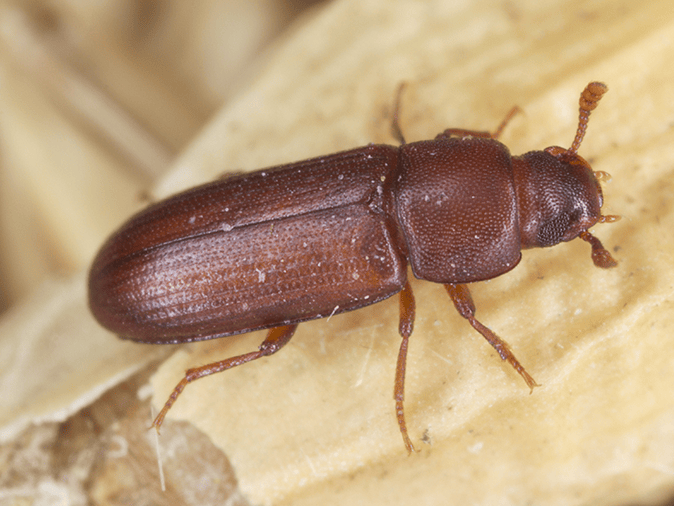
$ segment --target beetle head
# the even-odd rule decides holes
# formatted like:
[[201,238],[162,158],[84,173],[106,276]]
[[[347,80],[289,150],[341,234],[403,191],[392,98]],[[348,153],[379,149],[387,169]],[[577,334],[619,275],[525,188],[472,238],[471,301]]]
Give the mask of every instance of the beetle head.
[[589,233],[588,229],[598,222],[614,222],[620,217],[611,215],[602,216],[600,212],[603,202],[603,197],[599,179],[607,179],[608,173],[594,172],[587,161],[577,154],[586,130],[590,114],[608,89],[603,83],[590,82],[580,95],[579,121],[576,135],[570,148],[552,147],[513,158],[513,172],[518,202],[522,248],[550,246],[579,237],[591,244],[593,262],[599,267],[606,268],[618,265],[598,239]]
[[614,267],[617,263],[597,239],[589,233],[588,229],[597,223],[618,221],[619,216],[601,215],[600,210],[603,204],[603,195],[599,180],[609,177],[605,172],[594,172],[588,162],[577,153],[586,130],[589,114],[607,89],[602,83],[590,83],[581,95],[579,126],[571,147],[567,149],[555,146],[513,158],[513,172],[518,202],[522,248],[550,246],[579,237],[591,244],[593,262],[600,268]]
[[601,214],[600,210],[603,203],[603,196],[598,182],[587,162],[576,155],[572,161],[563,161],[554,154],[558,150],[566,152],[563,148],[552,147],[542,151],[531,152],[513,160],[514,177],[519,209],[521,244],[523,248],[547,247],[576,238],[581,232],[586,231],[599,221]]

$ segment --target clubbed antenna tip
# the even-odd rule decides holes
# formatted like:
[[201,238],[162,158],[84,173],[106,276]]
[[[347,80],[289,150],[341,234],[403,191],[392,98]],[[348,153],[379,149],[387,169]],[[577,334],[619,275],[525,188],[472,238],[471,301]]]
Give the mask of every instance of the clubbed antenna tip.
[[575,138],[571,146],[567,151],[568,155],[576,155],[579,148],[584,137],[589,118],[590,112],[596,108],[600,99],[608,91],[608,87],[604,84],[600,82],[591,82],[586,87],[581,94],[579,102],[580,107],[579,122]]

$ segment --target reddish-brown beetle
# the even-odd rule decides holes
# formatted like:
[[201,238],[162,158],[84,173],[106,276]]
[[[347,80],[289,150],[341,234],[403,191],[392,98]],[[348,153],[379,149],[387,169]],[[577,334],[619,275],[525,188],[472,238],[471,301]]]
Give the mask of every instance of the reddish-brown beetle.
[[493,134],[450,128],[432,140],[404,144],[395,114],[394,126],[402,146],[373,145],[230,178],[197,187],[155,204],[133,217],[105,243],[92,265],[89,281],[89,304],[94,315],[103,326],[130,340],[156,344],[192,342],[271,328],[257,351],[188,370],[153,423],[156,429],[188,382],[277,352],[290,340],[299,322],[365,307],[400,292],[400,332],[402,340],[397,363],[394,393],[398,423],[408,452],[414,450],[406,428],[403,406],[406,355],[416,307],[407,275],[408,261],[416,278],[444,284],[459,313],[515,368],[530,388],[537,386],[505,342],[475,319],[475,309],[467,284],[496,277],[516,267],[524,248],[547,247],[579,237],[591,244],[594,264],[605,269],[617,265],[607,250],[587,230],[597,223],[615,221],[618,217],[600,215],[603,198],[599,181],[607,174],[593,171],[588,163],[577,154],[591,113],[607,89],[603,83],[592,82],[581,93],[579,126],[571,148],[551,147],[512,158],[507,148],[495,139],[505,123]]

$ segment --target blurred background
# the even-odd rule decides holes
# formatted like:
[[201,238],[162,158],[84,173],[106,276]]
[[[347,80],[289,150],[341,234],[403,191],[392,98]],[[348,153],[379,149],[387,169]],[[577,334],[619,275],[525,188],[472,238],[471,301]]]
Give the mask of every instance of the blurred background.
[[316,0],[205,0],[194,2],[175,0],[114,0],[94,2],[86,0],[0,0],[0,314],[31,291],[49,274],[67,275],[85,267],[109,232],[144,203],[147,190],[218,109],[249,81],[268,47],[297,17],[320,2]]
[[[674,287],[674,66],[674,18],[670,0],[505,0],[230,0],[189,2],[177,0],[0,0],[0,316],[0,504],[308,504],[432,504],[671,505],[674,487],[674,311],[670,311]],[[143,346],[117,339],[94,322],[86,306],[85,270],[97,249],[114,228],[152,199],[233,170],[258,168],[375,142],[390,143],[391,102],[400,81],[407,81],[401,122],[408,140],[427,139],[448,127],[493,129],[514,104],[523,108],[501,138],[514,153],[570,142],[577,123],[577,97],[584,85],[599,78],[611,89],[593,117],[581,152],[597,169],[610,171],[614,180],[605,186],[606,213],[625,215],[617,224],[597,227],[597,234],[621,264],[607,273],[592,266],[587,245],[578,240],[552,249],[526,252],[517,270],[472,288],[483,322],[505,337],[542,386],[533,395],[454,311],[441,286],[413,281],[418,307],[407,382],[408,424],[423,452],[410,458],[402,449],[390,394],[398,345],[396,298],[363,310],[301,325],[288,350],[266,362],[194,384],[173,410],[161,438],[169,492],[160,491],[154,436],[148,430],[152,390],[158,406],[188,367],[255,348],[263,336],[220,339],[181,348]]]

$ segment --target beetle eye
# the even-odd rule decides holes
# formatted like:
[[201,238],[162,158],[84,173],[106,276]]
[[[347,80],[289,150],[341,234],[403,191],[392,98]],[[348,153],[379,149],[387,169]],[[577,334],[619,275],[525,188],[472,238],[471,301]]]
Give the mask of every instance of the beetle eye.
[[542,224],[541,225],[537,234],[538,244],[541,247],[547,247],[555,245],[562,241],[572,221],[572,216],[567,213],[561,213],[552,219]]

